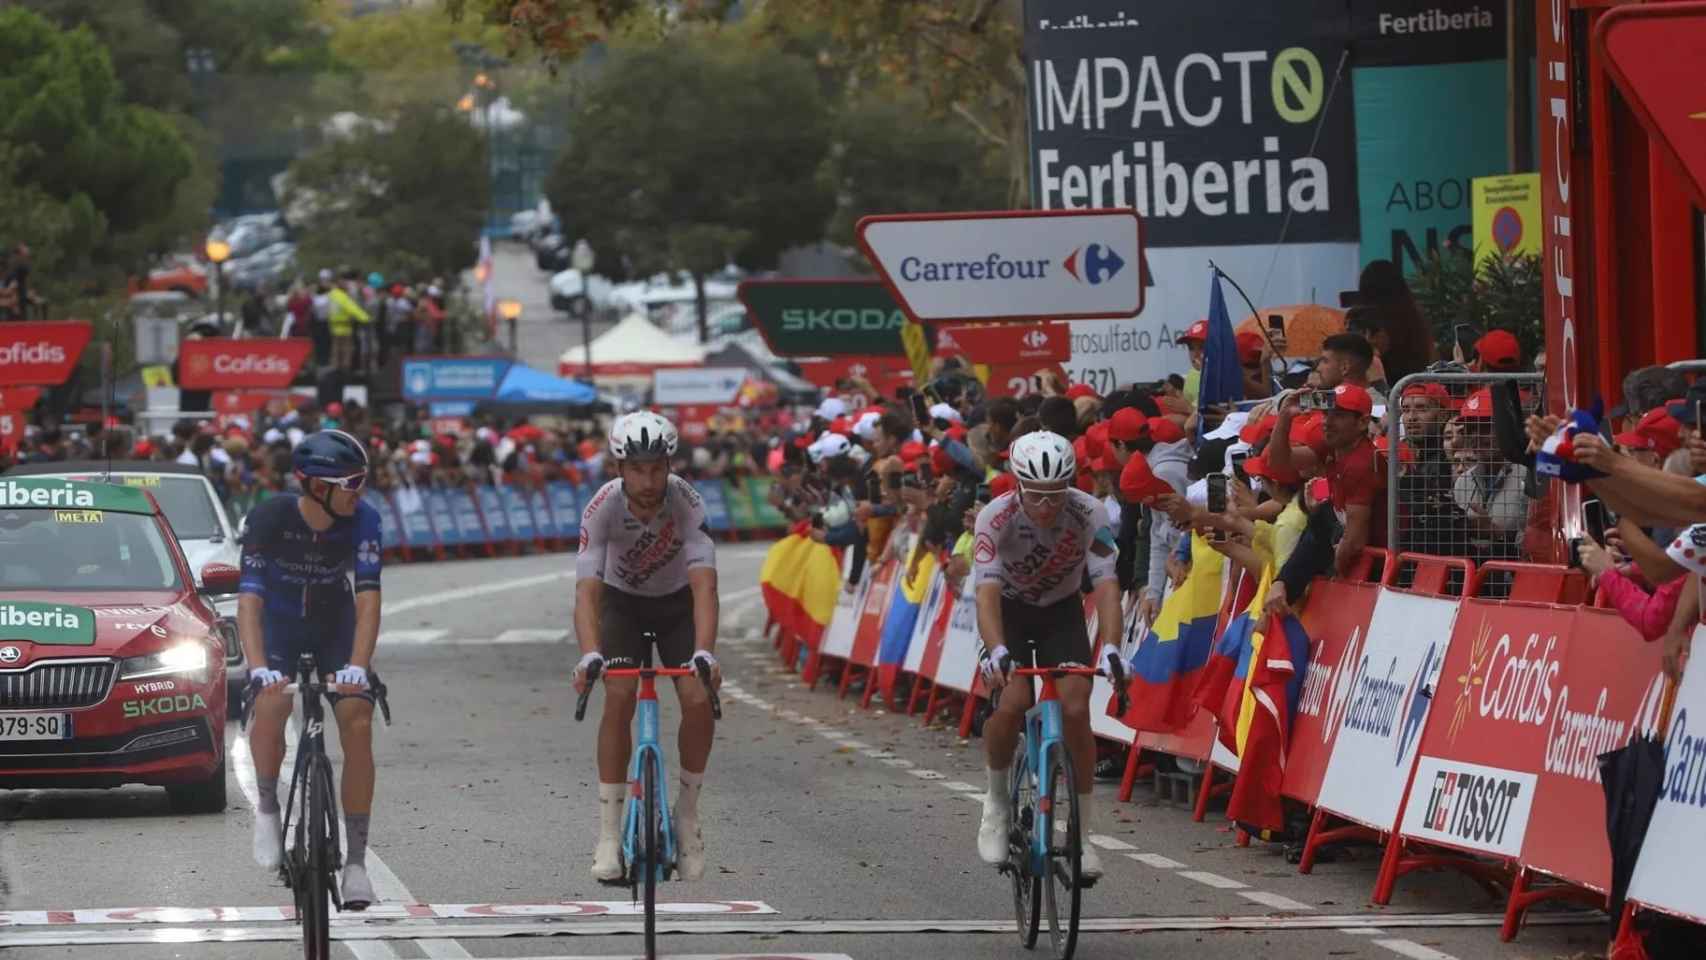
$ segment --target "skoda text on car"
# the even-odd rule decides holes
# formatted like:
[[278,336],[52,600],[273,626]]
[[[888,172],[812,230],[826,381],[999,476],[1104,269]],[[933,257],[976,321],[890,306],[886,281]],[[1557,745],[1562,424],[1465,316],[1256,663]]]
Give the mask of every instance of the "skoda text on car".
[[[166,786],[175,806],[187,811],[211,812],[224,809],[226,688],[214,611],[196,587],[188,565],[155,499],[141,487],[48,478],[0,476],[0,789],[109,787],[132,783]],[[206,590],[235,591],[239,569],[213,563],[202,571]]]
[[[6,477],[37,476],[79,480],[110,478],[110,482],[147,489],[161,507],[200,587],[200,570],[213,563],[239,567],[241,554],[236,532],[211,482],[199,468],[171,463],[138,461],[113,463],[74,461],[16,466],[6,473]],[[218,628],[225,645],[224,660],[229,702],[235,710],[238,691],[247,681],[236,626],[238,595],[233,592],[208,596],[218,615]]]

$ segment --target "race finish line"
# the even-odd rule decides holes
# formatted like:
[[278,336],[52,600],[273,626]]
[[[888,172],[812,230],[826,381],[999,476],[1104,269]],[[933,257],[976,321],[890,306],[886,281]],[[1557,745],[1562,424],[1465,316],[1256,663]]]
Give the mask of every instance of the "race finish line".
[[[167,925],[292,922],[296,919],[294,906],[266,906],[189,908],[169,907],[0,911],[0,928],[30,926],[169,924]],[[644,904],[628,900],[616,901],[561,901],[502,904],[376,904],[361,912],[333,912],[331,923],[359,924],[371,921],[405,920],[566,919],[581,917],[643,916]],[[761,901],[687,901],[657,903],[658,915],[775,915],[778,911]]]
[[[484,920],[377,919],[354,920],[352,915],[332,920],[330,939],[350,941],[640,935],[644,930],[642,921],[606,919],[623,914],[565,913],[556,915],[524,914],[479,914]],[[1375,914],[1315,915],[1182,916],[1084,919],[1080,932],[1125,934],[1178,931],[1282,931],[1375,929],[1497,927],[1504,921],[1502,913],[1383,913]],[[1001,934],[1013,931],[1013,920],[769,920],[755,910],[733,919],[720,904],[716,911],[724,917],[689,918],[679,908],[665,913],[660,904],[657,932],[680,935]],[[192,925],[118,926],[87,924],[91,929],[73,929],[70,922],[51,925],[17,925],[0,934],[0,947],[86,946],[172,943],[291,942],[301,936],[295,925],[279,922],[254,927],[254,921],[230,920],[210,925]],[[1531,914],[1527,923],[1542,926],[1604,924],[1604,915],[1596,912]],[[756,903],[773,918],[775,911]],[[529,910],[543,905],[514,905]],[[773,952],[765,957],[792,956]]]

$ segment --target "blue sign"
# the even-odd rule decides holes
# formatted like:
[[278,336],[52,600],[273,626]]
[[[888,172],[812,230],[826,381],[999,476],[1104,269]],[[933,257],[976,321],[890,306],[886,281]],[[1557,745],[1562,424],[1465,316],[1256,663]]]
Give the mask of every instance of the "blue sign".
[[535,522],[525,497],[522,492],[505,485],[497,490],[501,502],[508,519],[509,526],[516,540],[524,542],[534,540],[536,536]]
[[447,401],[443,402],[434,402],[429,405],[429,415],[434,418],[444,418],[467,417],[474,415],[476,405],[475,401]]
[[541,536],[554,539],[566,539],[573,535],[566,531],[566,525],[556,517],[546,491],[542,489],[535,489],[528,492],[526,496]]
[[694,487],[701,496],[708,525],[713,532],[722,532],[731,529],[731,520],[724,497],[723,484],[719,481],[702,481],[693,482]]
[[452,504],[456,523],[459,528],[464,542],[472,544],[480,544],[487,542],[487,531],[481,520],[480,514],[473,496],[464,490],[453,490],[447,492]]
[[402,534],[398,524],[397,515],[387,497],[369,486],[363,491],[362,498],[380,514],[382,523],[381,537],[383,548],[397,547],[402,543]]
[[[436,546],[437,537],[426,500],[417,493],[401,489],[393,500],[402,523],[404,542],[409,548],[432,549]],[[406,509],[405,504],[411,505],[414,509]]]
[[514,540],[506,511],[497,491],[494,487],[483,485],[476,488],[477,503],[489,533],[491,541],[497,543],[506,543]]
[[451,500],[445,491],[437,489],[430,489],[423,492],[422,496],[432,523],[441,542],[447,545],[459,545],[467,542],[458,524]]
[[509,359],[497,357],[453,357],[433,359],[409,359],[403,363],[401,374],[403,396],[407,401],[450,400],[478,401],[492,398],[512,363]]
[[559,536],[566,538],[578,538],[581,512],[580,504],[581,500],[575,488],[567,482],[560,481],[548,484],[552,512],[556,520]]

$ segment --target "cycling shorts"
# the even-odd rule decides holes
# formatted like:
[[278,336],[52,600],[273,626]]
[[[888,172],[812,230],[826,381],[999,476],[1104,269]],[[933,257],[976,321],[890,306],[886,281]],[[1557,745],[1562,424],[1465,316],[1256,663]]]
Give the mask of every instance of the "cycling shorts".
[[693,601],[691,587],[658,597],[645,597],[623,592],[605,584],[601,591],[600,650],[607,660],[623,659],[639,666],[653,666],[652,643],[643,636],[647,633],[655,634],[659,666],[673,668],[685,667],[695,650]]
[[1035,666],[1052,667],[1070,663],[1089,666],[1092,658],[1082,595],[1075,593],[1046,606],[1036,606],[1004,595],[1001,600],[1002,623],[1005,636],[1003,640],[1018,667],[1024,667]]
[[[349,664],[354,647],[355,611],[353,603],[340,606],[322,607],[317,619],[311,620],[265,612],[262,619],[264,647],[268,666],[282,673],[293,682],[298,679],[296,673],[298,659],[302,653],[313,653],[318,671],[324,676],[332,674]],[[373,701],[371,693],[351,694],[331,693],[330,698],[334,704],[346,696]]]

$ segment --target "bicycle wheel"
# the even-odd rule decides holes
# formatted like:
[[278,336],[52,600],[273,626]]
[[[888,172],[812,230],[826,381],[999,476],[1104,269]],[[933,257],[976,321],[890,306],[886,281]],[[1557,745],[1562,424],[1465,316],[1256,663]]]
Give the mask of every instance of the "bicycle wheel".
[[1055,957],[1059,960],[1068,960],[1073,954],[1079,927],[1081,899],[1081,825],[1072,759],[1062,743],[1047,763],[1051,813],[1049,819],[1048,861],[1045,868],[1047,913]]
[[330,781],[329,763],[310,762],[304,768],[303,815],[299,822],[298,839],[300,851],[298,905],[306,960],[330,960],[329,935],[330,890],[326,842],[329,813],[326,804]]
[[648,960],[657,958],[656,943],[656,887],[662,856],[659,820],[658,788],[656,767],[657,761],[654,756],[642,764],[643,792],[643,851],[641,855],[641,867],[643,875],[645,913],[644,918],[645,949]]
[[1036,810],[1035,778],[1030,774],[1024,734],[1020,734],[1010,773],[1010,795],[1009,866],[1013,889],[1016,924],[1022,944],[1028,949],[1034,948],[1039,932],[1041,900],[1041,885],[1031,869],[1032,828]]

